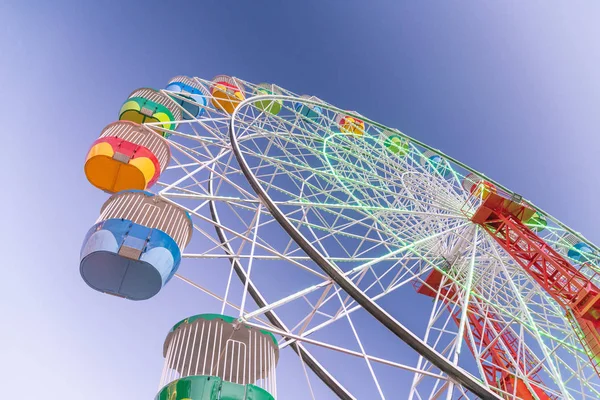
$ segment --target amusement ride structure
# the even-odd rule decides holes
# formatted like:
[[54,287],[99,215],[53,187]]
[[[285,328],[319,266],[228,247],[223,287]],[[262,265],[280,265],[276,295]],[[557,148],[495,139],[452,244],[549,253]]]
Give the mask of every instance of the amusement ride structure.
[[135,301],[155,297],[174,276],[222,304],[221,310],[205,310],[174,325],[166,337],[163,352],[165,360],[156,400],[272,400],[277,398],[276,366],[288,346],[301,364],[308,395],[317,398],[312,386],[321,381],[331,397],[369,399],[600,399],[600,249],[517,194],[442,153],[398,131],[372,121],[354,111],[341,110],[315,97],[298,95],[272,84],[255,84],[224,75],[210,80],[177,76],[163,89],[138,88],[122,105],[118,119],[102,130],[85,158],[85,173],[91,184],[110,194],[82,246],[80,272],[87,285],[99,291]]

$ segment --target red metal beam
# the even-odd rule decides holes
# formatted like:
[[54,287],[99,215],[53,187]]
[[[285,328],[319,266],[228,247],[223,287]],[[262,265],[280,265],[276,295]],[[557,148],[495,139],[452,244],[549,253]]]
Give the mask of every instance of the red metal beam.
[[505,198],[496,193],[490,193],[470,219],[481,226],[541,287],[565,309],[569,320],[589,356],[596,373],[600,374],[600,290],[592,281],[591,276],[585,275],[522,222],[535,212],[522,204]]
[[576,316],[595,321],[600,317],[600,289],[595,286],[588,277],[579,271],[554,249],[524,224],[520,217],[526,208],[522,205],[520,210],[515,213],[509,211],[509,207],[517,209],[514,203],[492,192],[472,217],[473,221],[480,224],[511,257],[526,271],[560,304],[566,309],[572,310]]
[[[476,298],[472,298],[468,307],[467,317],[473,336],[475,347],[485,349],[481,357],[489,362],[482,365],[486,379],[490,385],[498,388],[508,393],[514,393],[520,398],[528,400],[535,399],[524,382],[515,376],[517,369],[529,373],[529,381],[535,393],[540,400],[547,400],[556,399],[557,397],[547,395],[539,386],[542,382],[534,368],[539,370],[536,360],[526,347],[519,350],[519,340],[510,329],[504,329],[503,324],[497,316],[490,312],[485,312],[483,305]],[[444,276],[438,271],[434,269],[427,277],[424,284],[420,284],[415,287],[418,293],[431,297],[435,297]],[[443,289],[441,293],[455,323],[459,326],[462,309],[460,308],[453,312],[451,307],[456,301],[456,293]],[[476,353],[465,332],[465,339],[472,353]],[[519,365],[516,365],[516,360],[519,360]]]

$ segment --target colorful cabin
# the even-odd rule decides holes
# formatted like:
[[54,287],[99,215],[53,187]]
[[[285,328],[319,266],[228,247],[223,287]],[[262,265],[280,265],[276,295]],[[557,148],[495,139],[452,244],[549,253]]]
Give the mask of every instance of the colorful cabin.
[[[336,122],[339,126],[342,133],[349,133],[360,136],[364,135],[365,131],[365,123],[361,120],[356,117],[352,116],[343,113],[336,115]],[[354,111],[349,111],[355,114],[358,114]]]
[[212,103],[214,107],[227,113],[232,114],[241,101],[245,99],[244,91],[243,90],[244,86],[239,80],[229,76],[224,75],[220,75],[212,79],[211,96],[212,94]]
[[80,272],[84,280],[89,286],[98,291],[133,300],[142,300],[150,298],[157,294],[176,272],[181,261],[181,251],[187,246],[192,234],[192,222],[188,212],[148,192],[134,190],[121,192],[111,196],[103,206],[98,221],[88,232],[85,238],[81,252]]
[[[307,119],[313,122],[317,122],[321,115],[323,111],[322,107],[316,104],[311,104],[302,102],[294,102],[293,104],[295,111]],[[306,95],[301,95],[300,99],[321,103],[321,100],[314,96]]]
[[400,135],[398,132],[386,130],[383,134],[385,138],[384,142],[384,146],[391,152],[401,157],[405,156],[409,153],[410,149],[410,145],[408,140]]
[[168,165],[171,157],[169,145],[160,135],[147,127],[128,121],[117,121],[104,128],[99,137],[92,145],[87,155],[84,167],[85,174],[90,183],[100,189],[110,193],[133,189],[144,190],[152,186]]
[[119,115],[119,120],[135,122],[139,124],[150,123],[159,123],[156,130],[167,138],[170,134],[159,129],[161,128],[169,130],[174,130],[178,124],[175,122],[182,119],[181,110],[170,98],[159,91],[148,88],[143,88],[135,91],[131,94],[121,108]]
[[[268,100],[258,101],[254,103],[257,108],[268,113],[275,115],[279,114],[281,110],[283,104],[283,100],[279,99],[277,100]],[[254,90],[254,95],[281,95],[283,94],[279,88],[273,84],[263,83],[259,83]]]
[[541,232],[545,229],[547,225],[547,221],[544,215],[537,211],[535,211],[533,215],[527,220],[522,222],[531,230],[536,233],[540,233]]
[[215,314],[202,314],[187,318],[174,326],[168,334],[163,347],[165,362],[161,378],[160,391],[154,400],[274,400],[276,375],[275,371],[279,356],[279,348],[275,337],[269,332],[245,325],[232,317]]
[[434,151],[426,150],[422,155],[420,162],[421,165],[431,172],[436,172],[445,178],[449,177],[451,173],[450,167],[447,161],[438,154],[433,152]]
[[566,233],[561,239],[562,248],[564,253],[571,259],[579,263],[584,263],[588,262],[592,259],[593,253],[591,246],[575,235],[571,233]]
[[473,195],[478,198],[485,200],[491,193],[496,193],[497,191],[496,187],[491,183],[487,181],[473,173],[468,173],[470,174],[466,175],[461,184],[464,189],[469,193]]
[[194,79],[186,76],[177,76],[170,80],[165,90],[172,92],[177,95],[169,96],[185,110],[182,113],[183,119],[188,120],[201,117],[204,113],[205,109],[208,105],[208,98],[210,95],[206,87]]

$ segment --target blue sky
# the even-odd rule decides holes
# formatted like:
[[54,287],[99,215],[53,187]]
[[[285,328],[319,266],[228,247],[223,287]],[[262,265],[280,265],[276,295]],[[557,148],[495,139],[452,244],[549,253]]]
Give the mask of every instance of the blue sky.
[[5,346],[4,396],[27,393],[49,399],[151,398],[155,392],[161,368],[160,345],[171,323],[211,305],[191,303],[183,286],[144,303],[125,302],[96,293],[83,284],[78,271],[79,251],[84,234],[96,218],[106,195],[89,186],[82,172],[85,153],[102,128],[114,119],[122,102],[133,89],[145,86],[163,87],[170,77],[182,74],[210,77],[223,72],[256,82],[271,81],[298,93],[309,93],[398,129],[447,153],[515,190],[593,241],[599,243],[597,203],[600,196],[598,160],[600,113],[600,48],[599,3],[589,1],[551,2],[487,2],[341,1],[269,2],[265,1],[141,2],[47,2],[4,0],[0,5],[0,103],[4,140],[1,242],[4,256],[4,289],[0,295],[4,322],[0,337]]

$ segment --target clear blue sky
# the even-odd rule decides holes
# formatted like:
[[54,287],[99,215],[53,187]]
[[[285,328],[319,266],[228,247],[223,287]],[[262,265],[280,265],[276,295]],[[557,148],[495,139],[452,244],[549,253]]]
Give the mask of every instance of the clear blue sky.
[[171,76],[185,74],[209,78],[220,73],[232,74],[253,82],[271,81],[298,93],[309,93],[398,129],[457,158],[520,193],[596,243],[600,243],[598,200],[600,196],[598,152],[600,145],[600,26],[598,22],[600,2],[484,1],[473,2],[361,1],[142,1],[45,1],[5,0],[0,3],[0,111],[3,135],[2,204],[1,234],[4,286],[0,293],[2,324],[3,396],[38,397],[46,399],[150,399],[155,393],[161,368],[160,346],[170,325],[188,314],[204,311],[211,304],[197,304],[179,283],[150,301],[137,304],[92,292],[81,280],[78,269],[80,243],[106,197],[86,183],[82,167],[86,151],[101,129],[115,118],[123,99],[134,89],[145,86],[163,87]]

